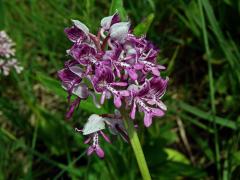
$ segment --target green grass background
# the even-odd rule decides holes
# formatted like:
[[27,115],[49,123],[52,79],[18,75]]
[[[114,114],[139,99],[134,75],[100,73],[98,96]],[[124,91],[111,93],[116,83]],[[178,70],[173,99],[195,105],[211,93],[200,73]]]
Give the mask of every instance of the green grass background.
[[[66,51],[71,45],[64,34],[63,29],[71,24],[70,19],[78,19],[86,24],[92,31],[96,32],[101,19],[118,9],[122,17],[130,19],[136,35],[147,34],[147,38],[155,43],[161,50],[158,62],[167,66],[167,71],[162,75],[170,77],[169,87],[164,99],[168,108],[166,116],[160,119],[155,118],[153,125],[147,129],[140,125],[138,132],[151,174],[153,179],[209,179],[236,180],[240,179],[240,151],[239,147],[240,99],[239,93],[240,83],[240,0],[137,0],[130,1],[108,0],[0,0],[0,28],[6,30],[16,43],[17,57],[25,68],[22,74],[13,73],[8,77],[0,76],[0,179],[87,179],[91,180],[100,179],[141,179],[135,158],[130,145],[123,142],[119,138],[113,139],[113,145],[102,142],[106,157],[102,161],[95,156],[87,157],[85,153],[86,147],[83,143],[83,137],[74,131],[74,127],[82,127],[88,116],[92,113],[102,113],[114,110],[111,101],[101,109],[96,109],[90,100],[83,102],[71,121],[65,121],[64,116],[67,108],[66,93],[61,87],[56,72],[63,67],[64,63],[67,59]],[[138,115],[138,120],[142,122],[142,115]]]

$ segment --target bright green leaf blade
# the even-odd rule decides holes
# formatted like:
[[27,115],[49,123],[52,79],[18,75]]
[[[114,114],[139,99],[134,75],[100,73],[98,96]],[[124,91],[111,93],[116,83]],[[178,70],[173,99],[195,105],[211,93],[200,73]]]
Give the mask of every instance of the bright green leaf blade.
[[146,34],[148,31],[150,27],[150,24],[151,26],[153,20],[155,16],[154,17],[154,13],[150,13],[152,14],[149,14],[145,20],[139,24],[134,28],[134,32],[133,32],[136,36],[140,36]]
[[183,154],[176,150],[170,148],[166,148],[163,150],[167,153],[168,157],[169,160],[175,162],[177,162],[185,164],[190,164],[190,162]]
[[119,14],[122,20],[126,20],[127,18],[127,14],[125,8],[124,10],[123,1],[121,0],[112,0],[112,1],[109,13],[111,15],[115,13],[117,11]]

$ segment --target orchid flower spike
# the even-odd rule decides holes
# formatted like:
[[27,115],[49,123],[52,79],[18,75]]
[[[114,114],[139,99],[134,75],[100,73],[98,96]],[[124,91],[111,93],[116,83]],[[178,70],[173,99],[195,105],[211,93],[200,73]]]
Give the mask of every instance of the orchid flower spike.
[[[101,20],[98,34],[94,35],[85,24],[77,20],[72,20],[73,25],[65,30],[67,37],[74,44],[67,51],[69,58],[63,69],[58,71],[58,76],[62,83],[62,87],[69,93],[68,100],[70,104],[66,117],[70,119],[75,110],[81,102],[92,96],[96,106],[100,108],[105,101],[112,98],[114,106],[118,109],[124,105],[127,112],[129,109],[129,117],[134,120],[137,111],[144,114],[143,122],[146,128],[151,126],[154,118],[164,116],[167,108],[162,99],[166,91],[169,79],[161,77],[161,72],[165,70],[165,67],[157,63],[157,57],[160,50],[145,38],[145,36],[139,37],[135,36],[130,29],[130,22],[122,22],[118,13],[116,13],[111,16],[105,17]],[[120,135],[125,141],[129,141],[124,127],[120,113],[115,111],[119,113],[112,114],[98,115],[95,114],[90,116],[82,131],[83,135],[88,137],[86,143],[91,144],[87,152],[88,155],[95,153],[102,159],[104,156],[104,152],[99,144],[99,137],[103,137],[108,143],[110,140],[104,132],[106,126],[113,135]],[[73,94],[76,98],[70,101]]]

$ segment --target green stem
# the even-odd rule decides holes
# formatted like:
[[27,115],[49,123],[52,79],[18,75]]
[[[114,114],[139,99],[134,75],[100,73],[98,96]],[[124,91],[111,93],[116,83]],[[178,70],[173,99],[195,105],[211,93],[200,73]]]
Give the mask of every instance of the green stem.
[[134,127],[134,126],[133,122],[128,120],[128,116],[126,115],[125,115],[124,111],[120,112],[122,113],[124,119],[124,124],[127,130],[130,142],[134,152],[139,168],[142,176],[144,180],[151,180],[151,178],[147,164],[145,158],[141,145],[139,139],[138,135]]
[[211,109],[212,121],[213,119],[214,135],[215,152],[216,166],[218,175],[218,179],[222,179],[221,176],[221,172],[220,155],[219,138],[218,131],[216,123],[216,117],[215,119],[216,114],[215,99],[215,95],[214,82],[212,66],[210,61],[211,59],[211,54],[209,45],[208,38],[207,30],[205,20],[203,9],[203,2],[202,0],[198,0],[199,9],[200,11],[200,15],[202,23],[202,27],[204,43],[206,53],[207,57],[208,67],[208,73],[209,81],[210,93]]

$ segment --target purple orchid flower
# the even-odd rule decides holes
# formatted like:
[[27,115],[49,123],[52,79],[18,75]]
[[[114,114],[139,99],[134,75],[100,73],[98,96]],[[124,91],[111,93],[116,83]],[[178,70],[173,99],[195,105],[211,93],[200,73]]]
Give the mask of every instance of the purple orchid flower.
[[[164,110],[166,110],[165,106],[161,101],[160,99],[164,93],[166,89],[166,84],[167,80],[162,80],[162,79],[158,77],[159,78],[154,78],[149,81],[148,79],[144,84],[140,86],[134,85],[129,86],[129,88],[128,88],[131,93],[130,101],[131,107],[132,105],[130,116],[133,119],[135,119],[136,108],[138,107],[140,111],[144,112],[144,124],[147,128],[148,127],[152,124],[152,118],[155,116],[161,117],[165,114]],[[149,105],[156,105],[155,104],[161,107],[157,108]]]
[[87,155],[90,155],[95,152],[100,158],[103,158],[104,156],[104,152],[100,146],[99,143],[99,135],[103,135],[102,136],[107,142],[111,143],[110,140],[107,135],[104,134],[102,130],[105,129],[105,124],[102,117],[99,116],[95,114],[94,114],[90,116],[87,122],[82,130],[75,128],[76,131],[81,132],[88,137],[85,141],[84,143],[87,144],[92,143],[89,147],[87,151]]
[[103,158],[104,156],[104,152],[99,143],[99,139],[100,135],[106,142],[111,143],[110,139],[103,131],[105,128],[105,124],[107,125],[113,135],[121,134],[121,135],[125,141],[128,141],[128,137],[121,118],[121,114],[120,116],[117,110],[114,115],[107,114],[107,115],[104,114],[100,116],[99,115],[93,114],[89,117],[87,122],[82,130],[76,128],[74,129],[78,132],[84,133],[82,134],[88,137],[87,138],[84,142],[86,144],[92,144],[88,147],[87,154],[88,155],[90,155],[95,152],[98,156],[99,158]]

